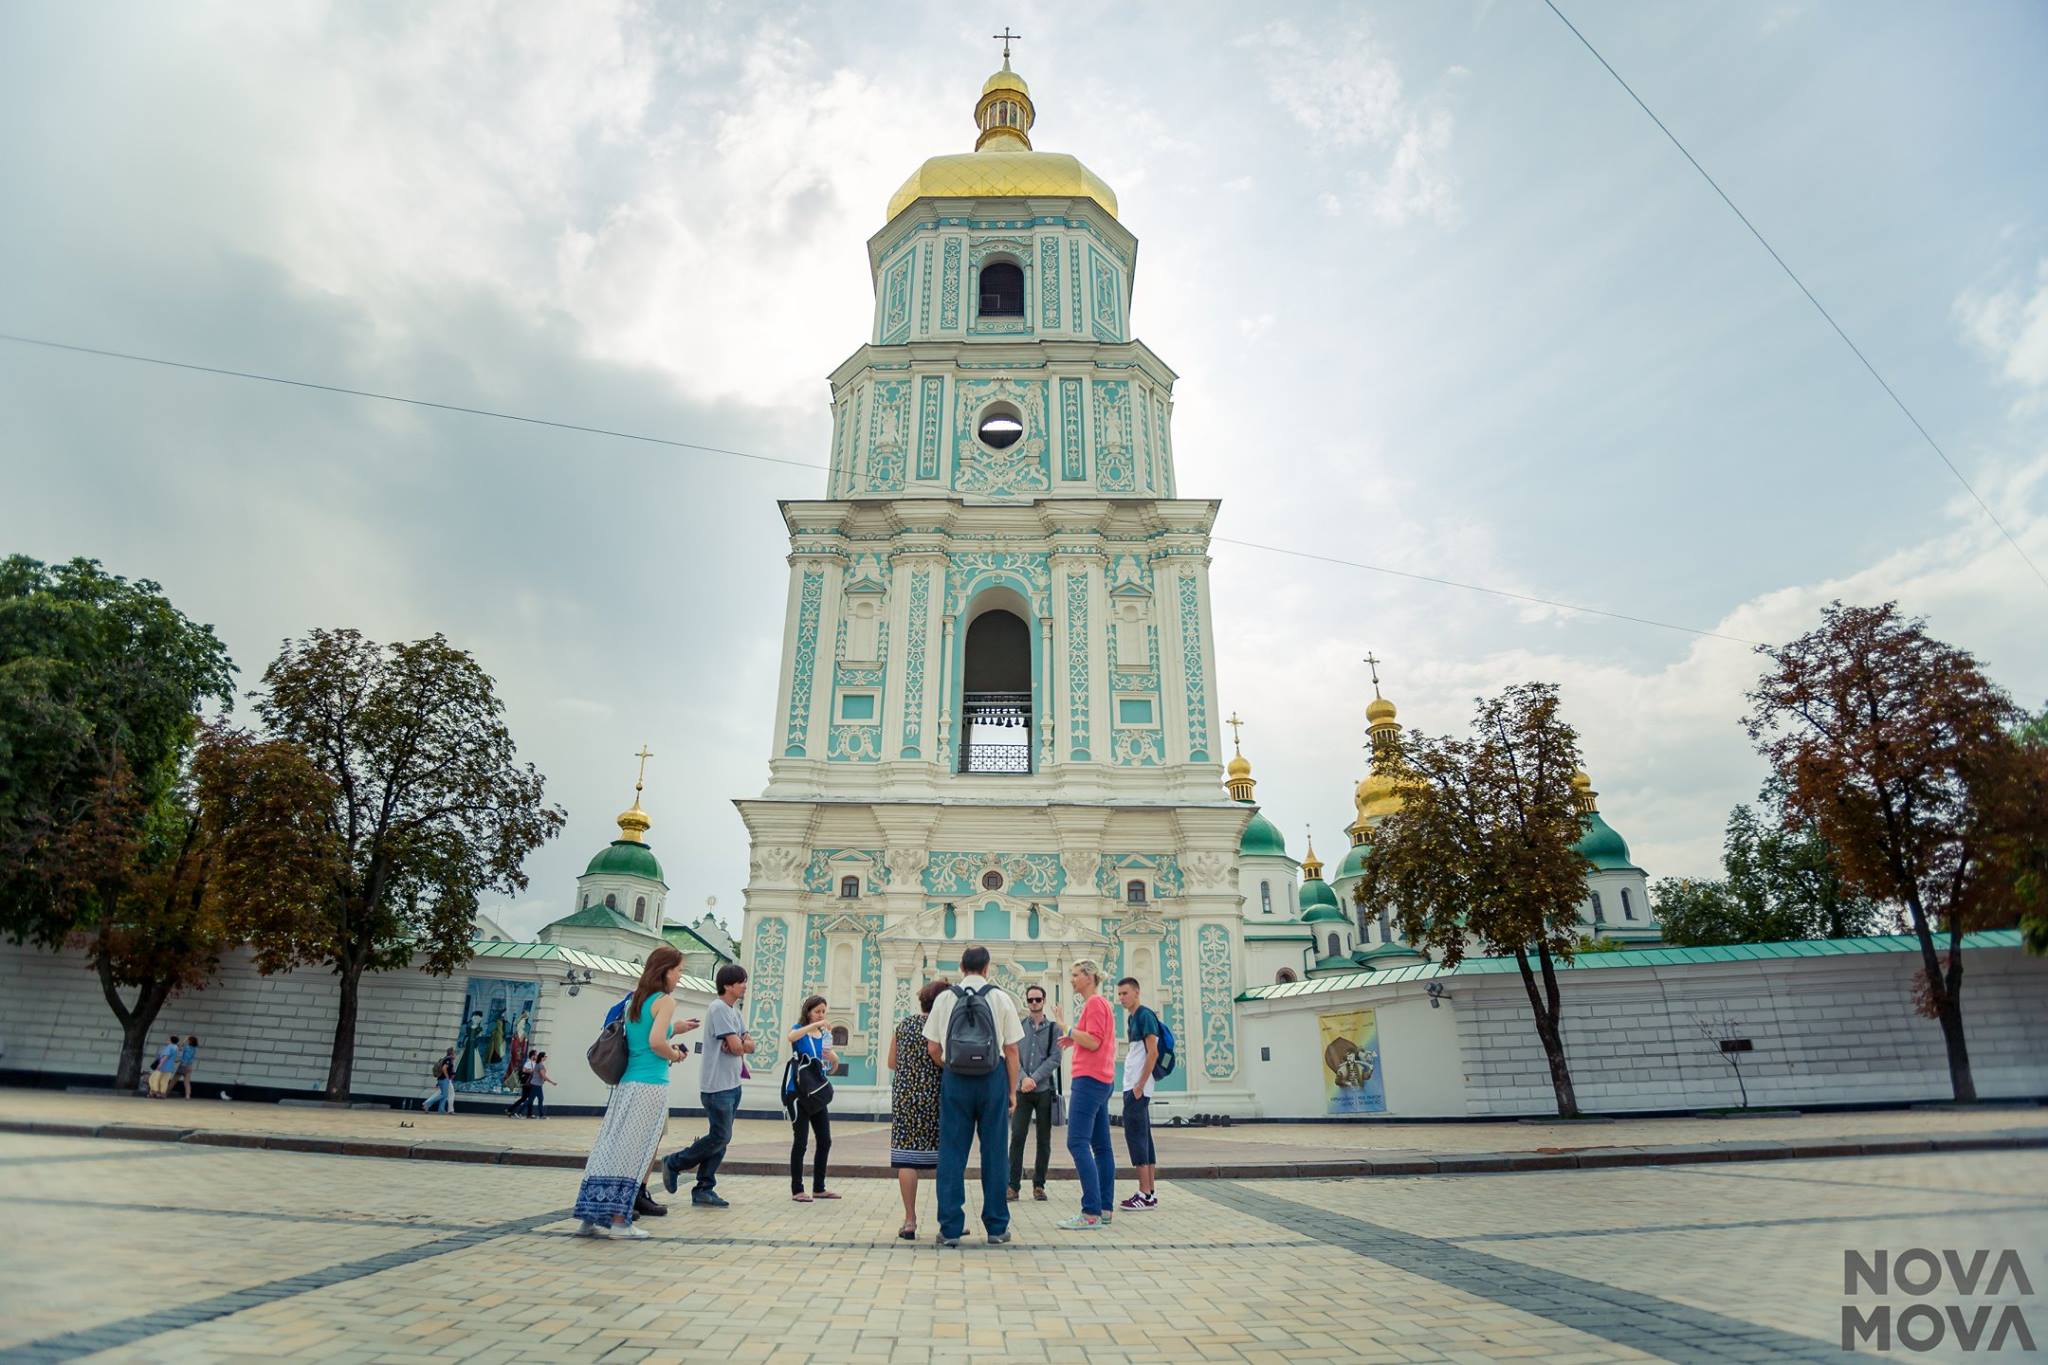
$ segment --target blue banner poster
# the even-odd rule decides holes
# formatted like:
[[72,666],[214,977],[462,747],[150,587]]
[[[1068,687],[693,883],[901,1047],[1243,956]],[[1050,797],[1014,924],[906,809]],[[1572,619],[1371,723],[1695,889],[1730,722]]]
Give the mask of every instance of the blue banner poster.
[[1318,1016],[1327,1111],[1331,1115],[1384,1113],[1386,1103],[1375,1012],[1370,1009]]
[[455,1090],[466,1093],[517,1094],[522,1090],[521,1071],[532,1042],[539,985],[537,981],[470,977],[456,1042]]

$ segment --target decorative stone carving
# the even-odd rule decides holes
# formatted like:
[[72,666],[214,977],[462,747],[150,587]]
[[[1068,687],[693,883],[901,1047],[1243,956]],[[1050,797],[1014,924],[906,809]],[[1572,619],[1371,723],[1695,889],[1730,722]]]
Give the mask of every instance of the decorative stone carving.
[[804,862],[803,850],[786,846],[767,846],[756,850],[751,863],[751,871],[755,881],[766,883],[792,883]]
[[1078,850],[1069,850],[1061,853],[1060,858],[1066,877],[1066,885],[1071,888],[1085,887],[1095,881],[1099,855],[1093,852]]
[[1182,863],[1192,886],[1201,889],[1214,889],[1226,887],[1231,863],[1219,853],[1205,851],[1191,854],[1183,858]]
[[890,885],[900,888],[916,886],[928,859],[928,852],[922,849],[905,847],[887,849],[884,859]]

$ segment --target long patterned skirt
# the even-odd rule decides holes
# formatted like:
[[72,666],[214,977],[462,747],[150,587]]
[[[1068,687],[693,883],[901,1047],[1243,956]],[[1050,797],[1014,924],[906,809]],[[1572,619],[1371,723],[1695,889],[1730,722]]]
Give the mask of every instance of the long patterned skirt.
[[608,1223],[618,1216],[633,1222],[635,1197],[657,1148],[667,1118],[668,1085],[624,1081],[613,1089],[602,1125],[586,1165],[573,1214],[581,1220]]

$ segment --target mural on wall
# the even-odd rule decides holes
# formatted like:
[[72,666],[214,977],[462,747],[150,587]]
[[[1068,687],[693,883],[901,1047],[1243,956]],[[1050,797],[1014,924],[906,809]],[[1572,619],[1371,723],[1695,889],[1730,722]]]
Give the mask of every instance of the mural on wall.
[[537,981],[470,977],[455,1042],[456,1050],[455,1090],[466,1093],[520,1093],[521,1071],[532,1042],[539,985]]
[[1321,1045],[1326,1112],[1333,1115],[1386,1112],[1384,1082],[1374,1009],[1319,1015],[1318,1024]]

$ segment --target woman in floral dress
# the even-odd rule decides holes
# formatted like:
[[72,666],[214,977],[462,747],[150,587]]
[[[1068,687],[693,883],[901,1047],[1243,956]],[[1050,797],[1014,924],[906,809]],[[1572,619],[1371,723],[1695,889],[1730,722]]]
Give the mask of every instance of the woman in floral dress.
[[920,1170],[936,1169],[939,1143],[940,1074],[922,1035],[933,1001],[951,986],[949,980],[941,978],[926,985],[918,994],[919,1012],[900,1019],[891,1037],[888,1060],[892,1075],[891,1166],[896,1172],[906,1216],[898,1235],[907,1241],[916,1239],[916,1196]]

